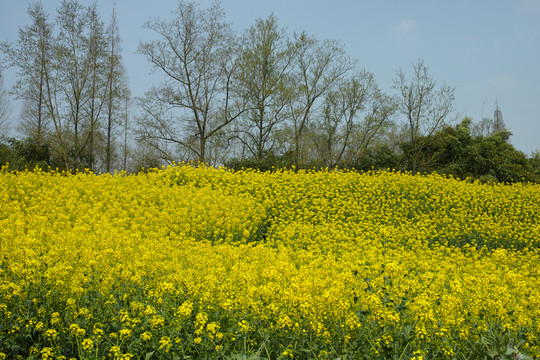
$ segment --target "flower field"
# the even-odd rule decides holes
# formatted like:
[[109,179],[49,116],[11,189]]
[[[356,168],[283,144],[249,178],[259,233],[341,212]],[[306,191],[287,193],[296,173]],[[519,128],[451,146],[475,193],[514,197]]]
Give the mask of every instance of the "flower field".
[[319,359],[523,359],[540,357],[540,185],[525,184],[482,184],[434,175],[422,176],[389,172],[311,171],[262,173],[248,170],[237,172],[200,166],[180,165],[136,175],[97,175],[89,173],[0,172],[0,359]]

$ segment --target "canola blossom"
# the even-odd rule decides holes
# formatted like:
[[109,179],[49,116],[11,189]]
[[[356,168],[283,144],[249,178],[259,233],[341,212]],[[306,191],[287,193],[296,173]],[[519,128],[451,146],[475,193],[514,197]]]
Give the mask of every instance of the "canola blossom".
[[390,359],[463,359],[503,355],[536,359],[540,354],[540,186],[531,184],[483,184],[431,174],[422,176],[396,172],[312,171],[280,171],[265,173],[249,170],[235,172],[225,169],[183,164],[136,175],[44,172],[40,171],[0,172],[0,359],[68,359],[239,358],[244,355],[273,359]]

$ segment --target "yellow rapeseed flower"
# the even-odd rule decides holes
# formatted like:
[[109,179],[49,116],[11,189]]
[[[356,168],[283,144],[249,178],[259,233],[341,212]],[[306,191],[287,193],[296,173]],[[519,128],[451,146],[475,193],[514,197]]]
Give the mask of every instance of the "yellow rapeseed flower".
[[[244,339],[249,344],[266,331],[276,332],[276,338],[302,337],[321,345],[333,340],[332,347],[352,343],[368,328],[407,329],[415,337],[409,348],[430,348],[447,357],[467,357],[463,345],[489,333],[494,325],[510,334],[522,334],[528,342],[527,349],[534,357],[540,356],[540,324],[540,186],[531,184],[484,184],[436,175],[416,176],[399,172],[379,172],[283,170],[267,173],[251,170],[233,172],[222,168],[182,165],[135,175],[97,175],[90,173],[0,172],[0,250],[3,257],[0,269],[0,317],[8,320],[4,337],[16,339],[37,329],[56,347],[86,340],[88,328],[95,348],[116,358],[130,357],[119,350],[101,348],[105,329],[114,329],[107,340],[131,352],[131,345],[158,337],[160,350],[170,351],[172,343],[162,332],[174,337],[192,331],[195,344]],[[372,335],[380,341],[371,350],[379,356],[399,338],[380,332]],[[428,353],[407,353],[403,356],[428,357]],[[284,358],[294,354],[284,343]]]

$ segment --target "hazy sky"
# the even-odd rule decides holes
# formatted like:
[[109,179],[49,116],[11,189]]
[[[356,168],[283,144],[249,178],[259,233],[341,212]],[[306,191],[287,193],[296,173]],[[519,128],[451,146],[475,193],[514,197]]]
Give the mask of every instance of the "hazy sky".
[[[240,32],[252,25],[255,19],[267,17],[272,12],[277,16],[280,25],[288,29],[289,34],[304,31],[321,39],[337,39],[343,42],[350,57],[358,59],[359,66],[373,72],[382,90],[392,94],[392,79],[399,67],[410,72],[411,64],[422,58],[431,75],[439,85],[445,84],[455,87],[455,114],[460,121],[466,115],[477,121],[484,117],[492,117],[497,100],[507,127],[513,134],[510,140],[515,147],[527,154],[540,149],[540,0],[346,0],[223,0],[222,5],[235,30]],[[150,17],[171,18],[171,12],[176,6],[177,0],[116,0],[116,7],[130,87],[134,96],[141,96],[154,83],[159,83],[159,76],[150,73],[150,66],[143,56],[135,53],[140,40],[153,36],[143,25]],[[32,1],[22,0],[0,0],[0,41],[15,41],[19,27],[30,22],[25,10]],[[113,0],[97,0],[103,19],[108,22],[111,16]],[[43,0],[44,6],[53,19],[61,0]],[[14,71],[2,69],[5,76],[4,87],[9,88],[14,81]],[[20,112],[20,105],[13,104],[15,116]],[[200,4],[205,7],[212,1],[200,0]]]

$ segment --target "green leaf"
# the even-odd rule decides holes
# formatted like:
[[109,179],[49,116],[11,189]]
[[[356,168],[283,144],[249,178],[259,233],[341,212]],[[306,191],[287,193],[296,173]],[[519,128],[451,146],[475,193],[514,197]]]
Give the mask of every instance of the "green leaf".
[[151,358],[155,352],[156,351],[152,351],[152,352],[147,353],[145,357],[145,360],[147,360],[151,359]]
[[487,352],[488,356],[491,356],[489,357],[493,358],[498,355],[498,352],[497,351],[493,349],[489,349]]
[[487,347],[491,345],[491,342],[487,342],[489,341],[483,336],[481,336],[480,341],[481,344]]

